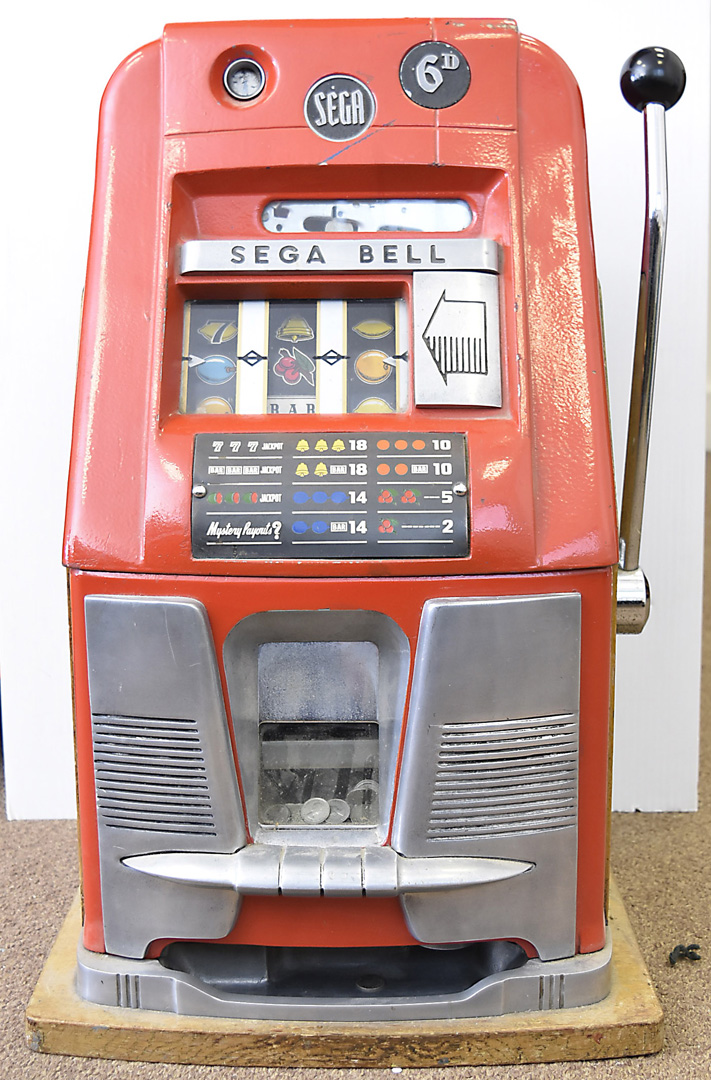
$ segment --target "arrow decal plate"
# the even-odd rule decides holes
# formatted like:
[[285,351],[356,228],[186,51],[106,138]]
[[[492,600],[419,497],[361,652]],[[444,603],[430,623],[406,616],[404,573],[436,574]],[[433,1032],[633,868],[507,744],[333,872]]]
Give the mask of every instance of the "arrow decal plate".
[[501,407],[501,367],[499,337],[498,278],[496,274],[470,271],[450,272],[423,272],[413,273],[415,389],[415,405],[458,405]]

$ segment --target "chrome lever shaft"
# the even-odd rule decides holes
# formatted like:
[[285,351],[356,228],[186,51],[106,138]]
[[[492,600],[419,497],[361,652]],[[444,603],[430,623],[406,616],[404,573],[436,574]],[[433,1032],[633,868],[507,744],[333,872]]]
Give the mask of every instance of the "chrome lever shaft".
[[641,50],[629,58],[622,71],[621,88],[627,102],[644,114],[646,195],[646,215],[633,367],[624,480],[621,512],[618,587],[618,633],[639,633],[648,620],[650,601],[648,584],[639,564],[659,326],[668,208],[665,112],[679,100],[685,88],[685,71],[679,58],[670,50],[651,48]]
[[649,103],[644,110],[646,175],[646,220],[639,294],[624,480],[620,526],[620,568],[626,571],[638,570],[647,471],[664,261],[668,209],[665,107],[659,103]]

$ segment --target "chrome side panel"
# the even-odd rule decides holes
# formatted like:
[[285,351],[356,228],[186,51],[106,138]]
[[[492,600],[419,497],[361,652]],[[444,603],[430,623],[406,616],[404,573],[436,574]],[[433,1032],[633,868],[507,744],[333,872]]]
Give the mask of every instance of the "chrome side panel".
[[130,957],[141,957],[151,940],[162,937],[221,937],[230,930],[238,913],[239,897],[230,889],[201,890],[188,885],[145,878],[121,864],[124,858],[155,852],[229,853],[245,844],[244,822],[210,626],[204,607],[193,599],[101,596],[88,596],[85,601],[86,631],[97,806],[102,901],[107,951]]
[[414,892],[400,898],[409,927],[416,939],[430,944],[512,937],[530,940],[545,961],[573,955],[575,950],[580,629],[580,594],[557,594],[544,596],[430,600],[424,606],[416,655],[411,701],[392,839],[393,848],[406,857],[453,855],[521,860],[535,864],[533,869],[515,880],[440,893],[436,897]]

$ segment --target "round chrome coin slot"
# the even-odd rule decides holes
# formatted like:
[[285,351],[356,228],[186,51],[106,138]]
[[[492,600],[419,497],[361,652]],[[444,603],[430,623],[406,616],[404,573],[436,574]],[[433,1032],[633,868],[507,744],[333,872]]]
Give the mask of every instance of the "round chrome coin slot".
[[265,71],[259,63],[252,58],[243,57],[233,60],[226,68],[223,75],[223,83],[226,90],[231,97],[238,101],[249,101],[255,99],[263,91],[266,81]]

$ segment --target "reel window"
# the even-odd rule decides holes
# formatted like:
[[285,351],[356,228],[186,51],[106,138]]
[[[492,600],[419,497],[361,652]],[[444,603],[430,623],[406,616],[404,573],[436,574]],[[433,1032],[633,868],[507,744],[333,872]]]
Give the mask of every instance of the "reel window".
[[262,214],[262,225],[271,233],[385,232],[423,232],[444,233],[465,231],[472,224],[474,216],[468,203],[460,199],[377,199],[373,200],[282,200],[268,203]]
[[251,300],[222,302],[196,300],[185,303],[180,412],[193,414],[289,415],[404,412],[409,404],[407,316],[405,301],[393,298],[380,300],[346,299]]

